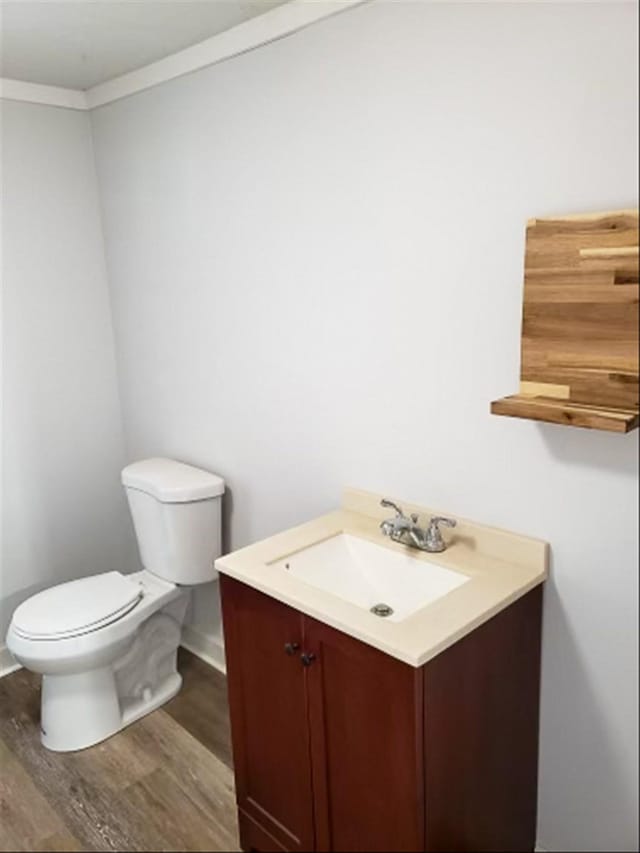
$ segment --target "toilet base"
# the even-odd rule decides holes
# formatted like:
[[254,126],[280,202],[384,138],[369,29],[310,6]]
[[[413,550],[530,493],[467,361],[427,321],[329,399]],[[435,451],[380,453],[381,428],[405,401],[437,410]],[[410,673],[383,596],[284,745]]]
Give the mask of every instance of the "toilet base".
[[70,751],[79,750],[105,739],[119,730],[123,724],[115,684],[113,668],[108,666],[87,672],[65,675],[43,676],[42,683],[41,718],[41,739],[44,746],[52,751]]
[[122,729],[149,713],[159,708],[179,693],[182,685],[182,678],[180,674],[176,672],[167,678],[160,688],[151,696],[146,699],[142,699],[137,703],[128,707],[123,715],[122,722]]
[[116,692],[112,666],[90,672],[67,676],[42,676],[41,743],[48,749],[55,752],[67,752],[83,750],[107,739],[139,719],[162,706],[180,692],[183,677],[177,672],[172,673],[153,693],[131,704],[121,713]]
[[181,626],[188,601],[188,593],[180,592],[176,599],[159,612],[154,614],[139,626],[126,653],[110,665],[78,673],[55,675],[43,675],[41,714],[41,741],[47,749],[58,752],[77,751],[99,743],[162,705],[178,693],[183,681],[177,670],[177,651],[181,637]]

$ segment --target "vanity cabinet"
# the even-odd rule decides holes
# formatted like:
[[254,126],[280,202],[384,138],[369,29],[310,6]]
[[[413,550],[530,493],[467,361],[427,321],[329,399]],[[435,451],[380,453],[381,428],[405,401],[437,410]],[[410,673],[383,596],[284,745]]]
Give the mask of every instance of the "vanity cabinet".
[[517,851],[534,849],[536,812],[540,644],[542,586],[538,586],[421,667],[413,667],[293,609],[223,574],[221,584],[241,847],[248,851]]

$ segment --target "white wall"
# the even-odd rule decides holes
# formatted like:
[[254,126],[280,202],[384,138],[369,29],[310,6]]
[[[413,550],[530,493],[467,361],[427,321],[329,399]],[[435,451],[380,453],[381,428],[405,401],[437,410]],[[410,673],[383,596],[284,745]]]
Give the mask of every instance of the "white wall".
[[113,569],[127,569],[135,565],[131,528],[118,477],[125,457],[115,367],[114,350],[92,144],[88,114],[37,105],[2,102],[3,237],[3,525],[0,609],[0,646],[14,608],[32,593],[58,582]]
[[[442,4],[374,2],[246,55],[104,107],[92,115],[102,202],[129,458],[161,453],[208,467],[228,480],[231,549],[335,507],[345,483],[381,492],[547,539],[553,547],[552,579],[546,589],[539,843],[550,850],[633,850],[637,842],[637,439],[489,416],[489,401],[517,389],[524,229],[528,216],[633,206],[636,202],[637,21],[633,4]],[[214,597],[201,592],[195,623],[212,634],[219,630]]]

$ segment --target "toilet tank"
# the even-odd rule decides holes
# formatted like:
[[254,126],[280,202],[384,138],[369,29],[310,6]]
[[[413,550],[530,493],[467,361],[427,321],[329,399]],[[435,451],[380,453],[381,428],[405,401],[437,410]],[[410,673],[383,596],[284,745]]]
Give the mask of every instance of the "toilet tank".
[[223,478],[198,468],[165,458],[153,458],[133,463],[122,470],[122,477],[135,529],[142,563],[148,571],[170,582],[181,585],[195,585],[214,580],[219,576],[212,563],[221,553],[221,507],[224,484]]

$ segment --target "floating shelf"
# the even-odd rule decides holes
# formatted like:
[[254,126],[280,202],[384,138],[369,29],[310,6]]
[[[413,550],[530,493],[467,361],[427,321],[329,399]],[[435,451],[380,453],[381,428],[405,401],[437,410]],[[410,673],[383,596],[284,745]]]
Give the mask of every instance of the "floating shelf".
[[530,419],[552,423],[626,433],[638,427],[638,411],[609,409],[579,404],[570,404],[557,399],[539,396],[533,397],[521,395],[513,395],[493,402],[490,407],[493,414]]
[[527,229],[521,351],[521,377],[519,393],[495,401],[490,405],[493,414],[616,432],[629,432],[639,426],[639,338],[638,209],[530,220]]

